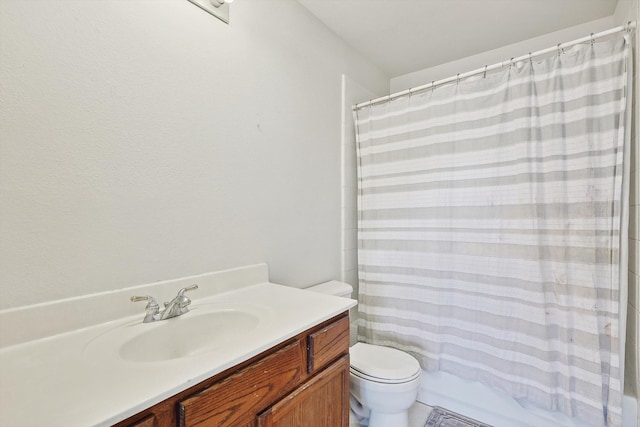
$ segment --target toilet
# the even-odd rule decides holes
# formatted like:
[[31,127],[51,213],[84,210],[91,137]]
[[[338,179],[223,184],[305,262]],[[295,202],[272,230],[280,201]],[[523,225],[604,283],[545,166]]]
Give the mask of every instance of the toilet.
[[[415,402],[419,388],[422,370],[417,360],[410,355],[402,351],[388,347],[356,342],[350,347],[350,377],[352,414],[368,415],[368,427],[408,427],[408,409]],[[306,290],[350,298],[353,290],[351,286],[337,280],[306,288]],[[354,324],[352,325],[351,336],[355,336]]]

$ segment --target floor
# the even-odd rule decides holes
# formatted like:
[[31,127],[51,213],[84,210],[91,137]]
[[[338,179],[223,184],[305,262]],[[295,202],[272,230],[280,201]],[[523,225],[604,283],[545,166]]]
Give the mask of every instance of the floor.
[[[426,423],[428,417],[432,410],[432,408],[417,401],[409,410],[409,427],[423,427]],[[363,427],[366,425],[361,425],[351,420],[350,427]]]
[[419,402],[415,402],[409,410],[409,427],[423,427],[426,423],[428,417],[432,410],[432,408],[426,405]]

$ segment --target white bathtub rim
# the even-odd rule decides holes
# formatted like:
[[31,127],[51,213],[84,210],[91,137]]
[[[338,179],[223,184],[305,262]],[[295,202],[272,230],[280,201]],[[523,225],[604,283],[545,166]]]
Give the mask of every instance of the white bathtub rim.
[[[593,427],[583,422],[567,416],[559,412],[546,411],[532,405],[526,408],[515,400],[504,394],[479,383],[465,380],[444,372],[429,372],[423,370],[422,381],[417,400],[429,406],[439,406],[489,424],[495,427],[512,427],[516,424],[520,427],[539,427],[543,425],[553,425],[559,427]],[[636,398],[625,395],[623,399],[623,427],[638,427],[638,411]]]

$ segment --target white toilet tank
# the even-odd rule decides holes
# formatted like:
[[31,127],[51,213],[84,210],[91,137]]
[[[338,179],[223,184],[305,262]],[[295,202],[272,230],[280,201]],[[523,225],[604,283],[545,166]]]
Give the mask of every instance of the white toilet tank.
[[[333,280],[309,287],[304,289],[309,291],[331,295],[348,298],[352,298],[353,287],[349,284],[344,282]],[[357,328],[356,324],[357,314],[356,306],[350,309],[350,346],[354,345],[357,341]]]
[[311,291],[326,294],[343,297],[350,298],[353,291],[353,287],[347,283],[335,280],[333,280],[309,287],[304,289]]

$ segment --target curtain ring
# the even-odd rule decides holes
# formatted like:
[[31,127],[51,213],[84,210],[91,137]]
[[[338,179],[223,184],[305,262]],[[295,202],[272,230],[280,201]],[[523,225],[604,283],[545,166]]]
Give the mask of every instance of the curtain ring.
[[487,67],[489,66],[485,65],[484,69],[483,78],[486,78],[487,71]]
[[513,56],[510,60],[509,70],[510,69],[511,69],[513,65],[513,61],[514,57]]
[[557,45],[558,55],[558,57],[559,55],[560,57],[563,52],[563,48],[561,51],[561,44],[563,43],[558,43]]
[[458,73],[456,77],[456,84],[459,84],[460,79],[459,78],[460,73]]
[[630,33],[631,33],[632,30],[631,25],[632,21],[630,21],[632,20],[628,21],[627,26],[627,32]]
[[432,81],[431,86],[432,94],[435,88],[435,81],[436,80]]
[[594,33],[591,33],[591,44],[593,47],[594,43]]
[[529,54],[529,60],[531,65],[533,65],[532,59],[532,55],[530,51]]

